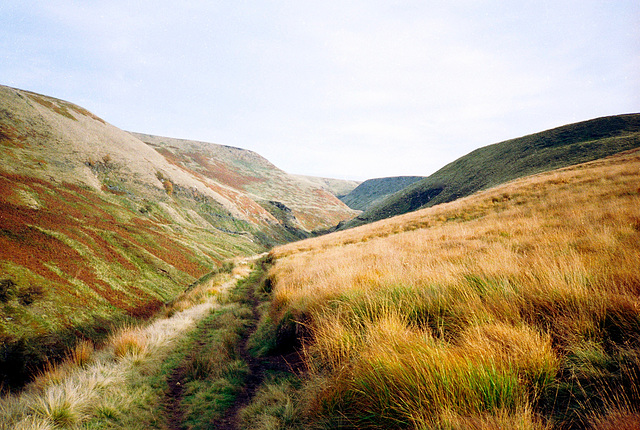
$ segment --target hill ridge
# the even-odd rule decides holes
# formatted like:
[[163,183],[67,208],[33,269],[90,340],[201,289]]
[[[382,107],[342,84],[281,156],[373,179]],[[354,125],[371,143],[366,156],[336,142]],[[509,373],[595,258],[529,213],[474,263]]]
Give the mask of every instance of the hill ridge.
[[348,228],[416,210],[420,208],[448,202],[520,177],[593,160],[640,146],[640,114],[633,113],[602,117],[558,127],[548,130],[492,144],[475,150],[446,165],[433,174],[403,189],[372,206],[354,219],[343,224],[340,228]]

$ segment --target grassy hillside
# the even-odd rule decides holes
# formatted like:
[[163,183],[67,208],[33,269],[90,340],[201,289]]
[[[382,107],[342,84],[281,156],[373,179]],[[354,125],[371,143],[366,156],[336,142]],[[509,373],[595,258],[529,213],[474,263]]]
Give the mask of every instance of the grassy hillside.
[[237,259],[235,267],[229,262],[228,273],[220,273],[197,284],[147,324],[123,327],[113,333],[100,348],[89,341],[79,343],[62,362],[51,365],[20,392],[3,394],[0,398],[0,430],[107,429],[120,430],[229,428],[211,425],[211,420],[223,415],[225,410],[242,391],[242,383],[248,379],[249,367],[238,354],[237,344],[252,322],[251,306],[239,303],[245,278],[249,273],[250,260]]
[[328,191],[336,197],[340,198],[348,194],[359,185],[361,181],[338,179],[317,177],[301,175],[292,175],[300,179],[311,183]]
[[428,428],[539,429],[562,428],[637,428],[640,424],[640,271],[640,150],[525,178],[451,202],[356,228],[275,248],[270,254],[273,264],[264,288],[271,292],[271,303],[264,315],[257,342],[276,352],[299,347],[308,372],[291,381],[275,381],[261,390],[265,397],[251,407],[257,422],[271,424],[251,428],[285,428],[286,423],[299,423],[297,428],[424,429]]
[[[295,175],[289,175],[256,153],[243,149],[209,143],[132,133],[138,138],[151,146],[173,163],[198,175],[216,183],[216,191],[222,194],[234,192],[230,199],[235,200],[237,206],[245,208],[251,204],[260,206],[274,216],[289,230],[301,230],[302,233],[329,227],[354,216],[355,212],[349,209],[324,187]],[[278,208],[283,208],[291,215],[285,218],[281,218]]]
[[340,198],[348,206],[353,209],[363,211],[380,202],[389,196],[424,178],[417,176],[402,176],[400,177],[393,177],[370,179],[363,182],[348,194]]
[[551,170],[596,159],[640,146],[640,113],[600,118],[569,125],[484,147],[470,153],[447,165],[430,176],[408,187],[373,206],[343,227],[347,228],[405,213],[421,208],[451,201],[523,176]]
[[[267,199],[278,199],[296,184],[259,156],[239,150],[239,157],[248,156],[247,170],[256,159],[263,165],[263,177],[241,177],[260,186],[247,191],[250,185],[229,183],[240,177],[227,159],[212,163],[200,151],[153,147],[109,124],[77,105],[47,96],[0,86],[0,285],[0,385],[17,386],[45,362],[61,357],[81,338],[98,341],[106,336],[113,325],[132,319],[148,317],[199,277],[217,268],[225,258],[262,252],[272,246],[305,236],[311,229],[337,223],[354,212],[320,188],[299,187],[296,196],[304,203],[291,209],[295,215],[282,217]],[[273,191],[258,196],[257,188]],[[276,185],[267,183],[277,177]],[[196,160],[189,165],[183,160]]]

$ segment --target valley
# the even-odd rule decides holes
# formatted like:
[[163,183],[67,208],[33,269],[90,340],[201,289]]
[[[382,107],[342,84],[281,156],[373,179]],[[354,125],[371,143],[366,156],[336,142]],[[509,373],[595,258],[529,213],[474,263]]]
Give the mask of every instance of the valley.
[[603,429],[640,427],[640,275],[640,131],[638,114],[596,119],[481,148],[427,177],[380,178],[362,182],[290,175],[252,151],[217,144],[122,131],[73,103],[0,85],[0,373],[3,395],[0,399],[0,429],[170,429],[435,428]]

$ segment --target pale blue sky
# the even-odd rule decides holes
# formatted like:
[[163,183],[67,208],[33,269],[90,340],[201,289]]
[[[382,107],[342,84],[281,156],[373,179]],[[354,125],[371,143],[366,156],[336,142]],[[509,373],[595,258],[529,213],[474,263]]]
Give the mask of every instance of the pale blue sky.
[[329,177],[361,179],[399,175],[426,175],[478,147],[569,123],[601,116],[640,111],[640,4],[637,0],[601,1],[473,1],[362,0],[282,1],[48,0],[3,0],[0,6],[0,83],[76,102],[119,128],[138,132],[207,141],[255,150],[287,172]]

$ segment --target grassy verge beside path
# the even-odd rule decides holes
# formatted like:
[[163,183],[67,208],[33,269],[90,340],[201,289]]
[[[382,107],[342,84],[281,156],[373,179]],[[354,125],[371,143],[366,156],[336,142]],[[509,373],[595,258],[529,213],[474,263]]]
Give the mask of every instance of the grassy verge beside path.
[[[105,347],[98,350],[89,342],[78,345],[64,362],[52,366],[21,392],[0,398],[0,429],[123,429],[152,429],[181,428],[182,424],[171,424],[167,418],[166,388],[176,366],[184,367],[185,375],[201,375],[217,365],[196,356],[220,356],[220,352],[212,350],[209,333],[203,338],[190,333],[210,332],[207,328],[213,317],[219,318],[217,325],[231,328],[224,318],[242,320],[244,310],[239,306],[225,302],[226,290],[234,286],[239,278],[246,277],[250,271],[248,263],[242,263],[230,273],[221,273],[189,291],[146,326],[126,327],[111,336]],[[184,416],[187,421],[192,409],[199,402],[189,402],[189,394],[201,392],[197,382],[186,386],[180,408],[184,408]],[[233,362],[226,370],[233,374],[232,366],[236,366],[236,374],[241,375],[244,371],[240,363]],[[235,339],[221,336],[222,346],[234,344]],[[224,307],[232,318],[218,311]],[[191,341],[196,342],[197,348],[188,349]]]

